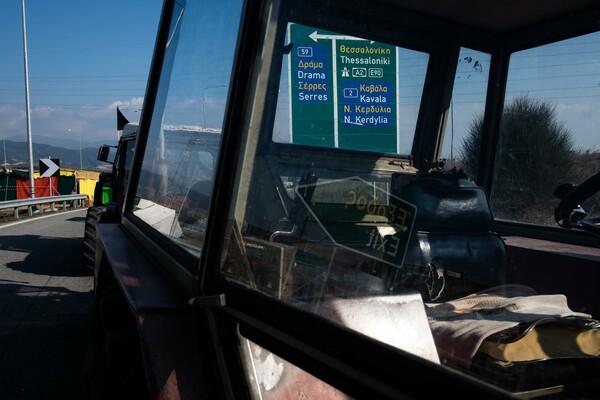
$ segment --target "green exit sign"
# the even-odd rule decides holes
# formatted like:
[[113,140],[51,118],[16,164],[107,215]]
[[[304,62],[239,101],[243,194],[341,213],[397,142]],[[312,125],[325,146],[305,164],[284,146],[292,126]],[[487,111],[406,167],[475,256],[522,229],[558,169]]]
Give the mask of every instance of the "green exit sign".
[[[416,216],[417,210],[415,206],[359,177],[352,177],[344,179],[324,181],[313,184],[301,185],[296,188],[296,194],[333,242],[346,249],[370,258],[390,264],[396,267],[402,266]],[[335,198],[336,202],[320,200]]]

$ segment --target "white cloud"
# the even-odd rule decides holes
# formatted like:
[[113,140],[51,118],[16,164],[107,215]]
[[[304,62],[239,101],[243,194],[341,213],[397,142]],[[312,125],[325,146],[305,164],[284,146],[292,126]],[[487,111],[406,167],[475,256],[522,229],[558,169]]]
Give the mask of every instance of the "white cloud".
[[136,110],[140,109],[143,104],[143,97],[135,97],[128,101],[116,101],[112,103],[108,106],[109,109],[116,110],[117,105],[121,110],[129,109],[127,108],[132,108]]
[[[87,105],[75,107],[62,106],[58,107],[50,106],[32,106],[31,111],[31,132],[32,138],[36,143],[36,135],[40,137],[50,137],[58,139],[71,139],[78,140],[80,134],[83,143],[101,141],[111,141],[117,139],[116,120],[116,109],[117,105],[126,116],[132,115],[139,116],[139,114],[132,114],[137,110],[141,109],[143,102],[143,97],[136,97],[129,100],[121,101],[116,101],[105,106]],[[0,106],[0,137],[17,139],[22,137],[25,142],[27,130],[26,115],[24,108],[10,105]]]

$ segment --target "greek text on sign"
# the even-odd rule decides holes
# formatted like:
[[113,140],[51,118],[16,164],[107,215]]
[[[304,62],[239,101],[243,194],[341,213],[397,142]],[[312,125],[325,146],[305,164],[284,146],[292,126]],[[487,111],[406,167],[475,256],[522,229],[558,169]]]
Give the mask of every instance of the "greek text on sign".
[[[357,253],[398,267],[402,265],[417,210],[415,206],[367,181],[359,177],[346,178],[298,186],[295,190],[297,195],[332,241],[340,246]],[[324,202],[318,200],[324,198],[337,200]]]
[[382,152],[399,152],[397,47],[352,36],[319,30],[298,24],[290,24],[289,42],[293,44],[295,51],[290,52],[289,66],[290,70],[292,138],[293,143],[319,146]]

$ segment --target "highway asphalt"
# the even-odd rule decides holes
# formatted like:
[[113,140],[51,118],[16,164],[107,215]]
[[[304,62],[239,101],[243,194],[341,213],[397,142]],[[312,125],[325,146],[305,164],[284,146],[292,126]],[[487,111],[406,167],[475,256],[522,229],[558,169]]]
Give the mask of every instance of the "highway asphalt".
[[82,400],[83,372],[92,298],[93,278],[83,265],[82,254],[85,208],[73,211],[63,211],[0,224],[0,400]]

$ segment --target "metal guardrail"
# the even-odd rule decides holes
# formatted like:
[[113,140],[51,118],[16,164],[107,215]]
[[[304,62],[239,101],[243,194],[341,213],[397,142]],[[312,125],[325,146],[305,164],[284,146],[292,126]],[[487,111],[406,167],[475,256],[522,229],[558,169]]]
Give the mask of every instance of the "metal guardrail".
[[23,199],[16,200],[0,201],[0,210],[13,208],[14,219],[18,219],[19,215],[19,208],[28,207],[28,215],[33,216],[33,207],[35,206],[42,205],[39,212],[44,213],[44,204],[50,204],[49,208],[51,211],[55,211],[55,203],[61,203],[64,211],[67,207],[67,203],[71,203],[73,207],[83,207],[85,199],[89,196],[83,194],[70,194],[72,195],[52,196]]

